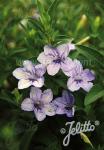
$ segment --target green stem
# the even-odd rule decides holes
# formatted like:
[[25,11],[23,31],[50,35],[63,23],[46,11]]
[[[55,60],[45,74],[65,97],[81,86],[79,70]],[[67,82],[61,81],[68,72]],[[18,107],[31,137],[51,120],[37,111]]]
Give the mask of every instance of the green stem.
[[90,36],[88,36],[82,39],[82,40],[75,44],[77,45],[81,45],[86,42],[90,39]]

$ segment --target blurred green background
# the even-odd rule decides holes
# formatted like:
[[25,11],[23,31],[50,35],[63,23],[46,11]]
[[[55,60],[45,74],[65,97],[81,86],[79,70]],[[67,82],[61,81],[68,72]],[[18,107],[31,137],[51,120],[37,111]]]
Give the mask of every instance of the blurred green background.
[[[73,137],[70,146],[66,148],[62,147],[62,142],[63,136],[58,132],[60,126],[61,128],[68,119],[64,117],[58,117],[47,119],[43,123],[39,123],[34,119],[34,115],[31,113],[27,113],[20,110],[20,104],[23,99],[28,94],[28,90],[18,91],[17,86],[17,82],[12,75],[12,71],[17,67],[21,65],[22,61],[28,59],[33,60],[37,63],[36,59],[40,52],[42,51],[45,44],[50,44],[55,45],[59,43],[68,41],[69,40],[73,40],[74,43],[80,44],[96,49],[99,56],[90,49],[92,57],[88,59],[89,55],[85,52],[84,56],[80,55],[76,52],[70,55],[73,58],[77,58],[81,60],[88,60],[88,64],[84,65],[96,71],[96,79],[95,83],[99,83],[100,85],[104,85],[104,69],[101,64],[104,64],[104,1],[102,0],[40,0],[40,4],[39,2],[38,5],[36,0],[0,0],[0,150],[62,150],[66,149],[71,150],[88,150],[92,149],[89,145],[85,144],[83,140],[78,136]],[[88,133],[88,136],[93,144],[96,150],[104,150],[104,94],[100,94],[103,96],[101,98],[97,97],[97,101],[93,104],[84,107],[84,111],[79,108],[83,106],[83,100],[86,94],[80,91],[75,93],[75,97],[79,100],[75,103],[78,107],[78,111],[75,117],[76,121],[81,121],[91,119],[92,121],[99,120],[101,123],[94,133]],[[65,87],[64,79],[59,78],[56,82],[54,77],[53,79],[54,83],[58,83],[56,85],[48,84],[53,80],[46,75],[47,79],[46,87],[49,87],[53,89],[54,95],[58,95],[61,89]],[[104,93],[103,87],[102,89],[101,93]],[[85,55],[87,55],[86,59]],[[91,58],[95,58],[94,60]],[[89,63],[92,60],[90,64]]]

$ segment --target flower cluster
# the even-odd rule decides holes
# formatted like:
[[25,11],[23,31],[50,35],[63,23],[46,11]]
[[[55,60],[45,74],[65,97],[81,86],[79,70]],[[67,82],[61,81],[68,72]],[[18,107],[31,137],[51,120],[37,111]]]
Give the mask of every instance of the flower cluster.
[[34,65],[31,61],[27,60],[23,62],[23,67],[15,69],[13,72],[13,76],[17,78],[18,79],[19,79],[18,85],[18,89],[22,89],[30,87],[30,86],[41,87],[44,85],[44,79],[43,75],[45,74],[46,70],[46,69],[42,64]]
[[[74,98],[70,91],[76,91],[80,89],[81,88],[88,92],[92,87],[94,83],[90,82],[95,79],[94,73],[88,69],[83,69],[83,67],[79,60],[72,60],[72,59],[68,57],[70,51],[75,50],[75,45],[71,43],[67,43],[65,44],[59,45],[58,47],[54,47],[46,45],[44,48],[44,52],[40,53],[37,59],[40,64],[34,65],[31,61],[27,60],[23,62],[23,67],[18,68],[13,71],[13,76],[19,80],[18,85],[18,89],[22,89],[27,88],[31,86],[30,97],[25,99],[24,100],[21,105],[21,109],[27,111],[33,111],[38,121],[42,121],[46,118],[46,114],[48,116],[53,116],[57,114],[66,114],[67,117],[73,117],[74,115]],[[59,72],[59,70],[63,70],[62,71],[68,78],[67,84],[68,90],[63,90],[62,95],[62,97],[60,97],[53,99],[53,94],[51,89],[48,89],[42,92],[41,88],[44,84],[44,75],[46,72],[46,70],[49,75],[53,76]]]

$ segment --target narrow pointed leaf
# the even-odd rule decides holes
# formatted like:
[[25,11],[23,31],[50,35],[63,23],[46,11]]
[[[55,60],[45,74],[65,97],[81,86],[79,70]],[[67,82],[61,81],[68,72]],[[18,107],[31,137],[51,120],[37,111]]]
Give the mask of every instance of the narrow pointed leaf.
[[88,144],[93,148],[93,146],[91,142],[85,133],[80,133],[81,138],[84,142]]
[[94,85],[88,94],[86,95],[84,103],[85,106],[90,104],[94,102],[100,98],[104,96],[104,87],[99,84],[95,84],[97,85]]

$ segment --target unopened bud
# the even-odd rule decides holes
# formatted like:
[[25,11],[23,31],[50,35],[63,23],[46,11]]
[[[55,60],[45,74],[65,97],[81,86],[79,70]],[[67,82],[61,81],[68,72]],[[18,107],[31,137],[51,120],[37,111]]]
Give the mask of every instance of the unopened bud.
[[87,17],[84,13],[81,17],[80,21],[78,22],[77,29],[78,30],[86,26],[87,21]]

